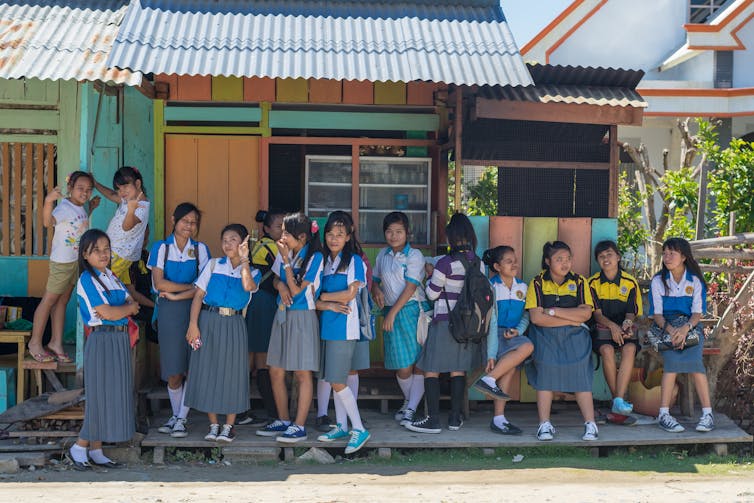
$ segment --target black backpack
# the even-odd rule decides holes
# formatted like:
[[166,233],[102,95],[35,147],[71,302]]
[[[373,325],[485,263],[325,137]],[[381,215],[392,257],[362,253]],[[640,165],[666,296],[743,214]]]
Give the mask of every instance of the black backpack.
[[459,344],[480,343],[486,339],[493,314],[493,308],[495,300],[493,291],[489,279],[480,271],[480,259],[476,256],[470,263],[463,255],[457,255],[465,270],[465,276],[464,283],[457,302],[451,311],[446,297],[445,301],[449,311],[449,328],[452,336]]

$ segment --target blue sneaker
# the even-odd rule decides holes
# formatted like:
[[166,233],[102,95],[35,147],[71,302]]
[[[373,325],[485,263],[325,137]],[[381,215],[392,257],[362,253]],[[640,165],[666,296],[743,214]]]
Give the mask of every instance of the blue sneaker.
[[369,439],[371,435],[367,430],[355,430],[355,429],[351,431],[351,436],[349,441],[345,449],[345,454],[350,454],[356,452],[362,448],[366,443]]
[[257,430],[256,431],[256,435],[266,437],[275,437],[286,431],[289,425],[290,424],[278,419],[276,419],[262,428]]
[[633,409],[632,405],[627,402],[621,397],[617,397],[613,399],[612,410],[613,413],[623,415],[630,415]]
[[344,438],[348,437],[350,435],[345,430],[344,431],[339,423],[335,428],[332,429],[327,433],[320,435],[317,440],[325,442],[330,442]]
[[301,426],[291,423],[282,435],[276,437],[276,442],[289,443],[294,443],[307,439],[307,434],[305,428]]

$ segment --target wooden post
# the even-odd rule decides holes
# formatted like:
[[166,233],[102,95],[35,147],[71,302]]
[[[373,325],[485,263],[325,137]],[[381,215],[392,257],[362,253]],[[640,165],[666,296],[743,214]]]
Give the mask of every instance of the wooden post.
[[695,239],[699,240],[704,238],[704,230],[706,207],[708,168],[709,163],[703,158],[701,167],[700,180],[698,195],[698,205],[696,219]]
[[455,179],[455,192],[454,211],[458,212],[462,209],[461,204],[461,199],[462,195],[461,186],[462,160],[462,144],[463,114],[462,106],[463,98],[463,89],[459,85],[456,89],[456,99],[454,119],[455,145],[455,171],[454,175]]
[[618,199],[619,167],[619,158],[620,160],[618,141],[617,125],[611,125],[609,131],[609,146],[610,150],[609,169],[609,184],[608,207],[608,217],[613,218],[617,218],[618,214]]
[[[734,236],[736,229],[736,211],[731,211],[729,215],[729,236]],[[730,296],[734,295],[734,288],[733,273],[728,273],[728,289]],[[739,263],[735,259],[731,262],[734,267]]]

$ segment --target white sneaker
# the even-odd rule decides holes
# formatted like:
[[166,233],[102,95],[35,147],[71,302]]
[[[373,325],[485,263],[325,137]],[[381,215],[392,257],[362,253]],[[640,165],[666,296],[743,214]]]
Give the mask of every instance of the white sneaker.
[[171,434],[175,425],[176,421],[178,420],[177,416],[171,416],[165,423],[158,428],[158,432],[167,434]]
[[598,440],[598,429],[596,423],[590,421],[585,423],[585,431],[583,437],[582,435],[582,440],[587,441],[591,441]]
[[397,421],[402,421],[404,417],[405,411],[408,406],[408,400],[404,399],[402,406],[400,407],[396,413],[395,412],[394,419]]
[[714,428],[714,421],[713,416],[710,412],[710,414],[703,414],[695,428],[697,432],[711,432]]
[[189,435],[186,427],[187,419],[185,418],[177,418],[170,434],[171,437],[176,438],[183,438]]
[[400,422],[401,427],[402,426],[406,426],[407,424],[411,424],[414,420],[416,414],[415,410],[407,407],[404,412],[403,416]]
[[540,424],[536,435],[538,440],[543,441],[548,441],[553,440],[555,432],[554,428],[550,421],[545,421]]

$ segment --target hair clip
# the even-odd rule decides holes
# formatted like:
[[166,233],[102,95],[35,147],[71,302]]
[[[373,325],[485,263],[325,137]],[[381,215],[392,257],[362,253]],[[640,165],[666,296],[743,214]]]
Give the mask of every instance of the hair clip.
[[135,167],[131,166],[133,167],[131,167],[136,174],[140,174],[139,169]]
[[67,175],[66,174],[65,181],[66,185],[69,185],[71,181],[71,179],[73,172],[72,172]]
[[316,220],[312,220],[311,225],[311,233],[314,234],[318,232],[319,230],[319,226]]

